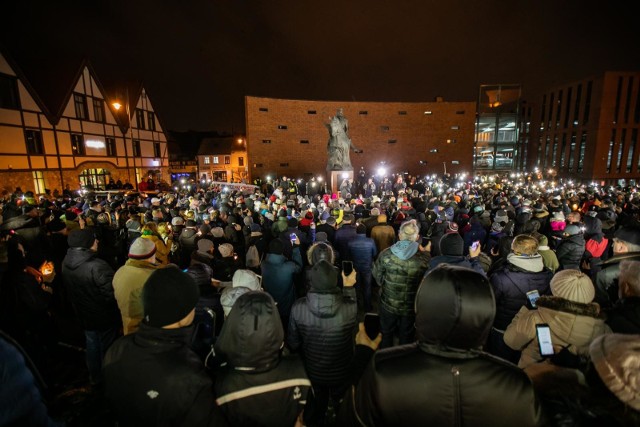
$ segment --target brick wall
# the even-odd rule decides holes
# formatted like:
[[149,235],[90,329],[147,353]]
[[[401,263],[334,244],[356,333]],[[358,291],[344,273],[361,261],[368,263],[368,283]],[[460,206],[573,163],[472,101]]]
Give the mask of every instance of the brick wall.
[[399,103],[321,101],[290,100],[267,98],[245,97],[247,152],[250,178],[287,175],[296,178],[309,174],[326,176],[328,131],[324,125],[342,107],[349,122],[349,131],[353,144],[365,152],[358,154],[351,152],[351,161],[356,172],[363,166],[369,175],[376,172],[382,162],[389,173],[404,171],[414,175],[420,175],[443,172],[443,161],[449,173],[471,172],[473,149],[476,103],[472,102],[445,102]]

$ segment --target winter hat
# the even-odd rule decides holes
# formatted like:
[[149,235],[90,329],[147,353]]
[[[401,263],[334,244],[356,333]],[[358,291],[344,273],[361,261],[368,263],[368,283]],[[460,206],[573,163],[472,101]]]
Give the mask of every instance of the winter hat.
[[234,274],[232,280],[232,287],[245,287],[253,291],[258,291],[262,290],[260,282],[260,278],[257,274],[250,270],[242,269],[238,269]]
[[581,233],[581,231],[579,227],[575,225],[568,225],[564,230],[564,234],[571,236],[576,235]]
[[94,232],[91,228],[85,228],[71,231],[68,236],[68,243],[69,247],[74,248],[83,248],[90,249],[93,245],[96,238]]
[[500,224],[502,223],[496,221],[492,224],[491,231],[495,232],[499,232],[498,233],[502,231],[504,227]]
[[190,219],[185,222],[185,227],[189,227],[194,228],[196,227],[196,222],[191,219]]
[[464,241],[461,236],[457,233],[444,234],[446,235],[441,237],[440,242],[440,250],[442,255],[461,256],[463,255],[464,245]]
[[329,212],[328,211],[324,211],[320,216],[320,221],[323,223],[325,223],[330,216],[331,216]]
[[416,241],[419,233],[419,228],[417,224],[416,220],[410,220],[402,223],[399,229],[398,236],[399,240]]
[[496,213],[494,220],[495,222],[502,223],[508,223],[509,220],[507,212],[503,210],[498,210]]
[[257,236],[262,234],[262,230],[259,224],[253,223],[250,225],[251,236]]
[[614,237],[620,240],[631,244],[640,245],[640,228],[627,226],[621,228],[615,232]]
[[210,226],[206,224],[202,224],[199,229],[199,230],[203,236],[204,235],[209,234],[210,230],[211,232],[211,228]]
[[328,238],[327,234],[324,232],[317,232],[316,235],[316,241],[319,242],[326,242]]
[[444,212],[445,212],[445,219],[448,221],[452,221],[453,219],[454,213],[454,209],[451,207],[447,207]]
[[134,240],[129,250],[128,258],[132,259],[141,260],[148,259],[156,253],[156,247],[153,241],[149,239],[139,237]]
[[380,215],[380,211],[379,209],[374,207],[370,211],[370,216],[372,217]]
[[224,229],[221,227],[215,227],[211,229],[211,234],[212,234],[214,238],[220,238],[224,237]]
[[242,295],[251,291],[252,290],[246,287],[238,286],[240,287],[224,288],[222,293],[220,297],[220,303],[222,306],[225,317],[229,315],[237,299]]
[[52,232],[58,232],[64,230],[66,227],[66,223],[58,219],[54,219],[47,224],[47,229]]
[[151,274],[143,286],[142,295],[142,300],[144,311],[144,321],[150,326],[160,328],[177,322],[185,318],[195,307],[199,298],[199,289],[191,276],[174,267],[169,267],[156,270]]
[[326,224],[330,225],[331,226],[335,226],[337,221],[336,222],[336,218],[332,216],[331,216],[326,220]]
[[555,274],[551,280],[550,287],[553,295],[572,301],[585,304],[592,302],[595,295],[595,289],[589,276],[577,270],[570,269],[560,271]]
[[337,281],[338,275],[336,270],[327,260],[321,260],[312,267],[310,277],[311,285],[311,289],[316,292],[323,293],[330,293],[338,290],[337,285]]
[[229,256],[233,255],[234,250],[232,245],[228,243],[223,243],[225,244],[221,244],[218,248],[218,251],[223,258],[229,257]]
[[213,248],[214,244],[211,240],[204,238],[197,241],[197,248],[198,252],[208,252]]
[[445,233],[447,234],[451,234],[453,233],[457,234],[459,229],[459,228],[458,224],[452,221],[447,223],[447,229],[445,229]]
[[253,220],[251,216],[247,216],[243,218],[243,222],[245,226],[250,226],[253,222]]
[[565,221],[566,218],[565,217],[564,213],[561,211],[557,211],[553,213],[553,217],[550,219],[553,221]]
[[592,362],[604,384],[618,399],[636,410],[640,412],[640,335],[624,334],[606,334],[598,337],[591,343],[589,351]]
[[172,218],[171,223],[174,226],[180,226],[185,224],[183,223],[185,223],[183,218],[178,216],[174,216],[176,217]]

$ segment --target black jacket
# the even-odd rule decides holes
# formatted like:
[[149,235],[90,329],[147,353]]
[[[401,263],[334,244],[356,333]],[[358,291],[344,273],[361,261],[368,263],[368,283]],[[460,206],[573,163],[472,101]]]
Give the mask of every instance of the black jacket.
[[480,351],[493,322],[495,307],[490,287],[487,282],[455,287],[449,283],[424,281],[416,297],[416,327],[418,339],[416,343],[378,351],[367,367],[361,380],[346,399],[348,413],[341,425],[393,426],[534,426],[539,424],[540,408],[535,398],[533,387],[527,375],[514,365]]
[[556,250],[556,254],[560,265],[560,268],[564,270],[569,269],[573,269],[580,270],[580,265],[585,249],[585,241],[582,234],[577,234],[565,238],[561,241]]
[[284,333],[277,309],[273,300],[266,292],[250,292],[238,298],[225,323],[215,347],[217,355],[221,356],[227,363],[218,375],[215,386],[217,397],[216,401],[232,426],[293,426],[303,409],[311,384],[306,375],[302,361],[297,357],[281,357],[281,350],[284,337]]
[[70,300],[74,307],[84,330],[104,330],[117,327],[121,324],[121,316],[115,298],[112,280],[115,273],[108,263],[98,257],[96,252],[84,248],[69,248],[63,262],[62,272],[64,281]]
[[353,356],[354,340],[357,324],[356,318],[357,308],[354,287],[344,287],[341,293],[337,287],[334,293],[319,293],[313,290],[309,291],[306,297],[298,299],[293,306],[290,317],[287,341],[290,348],[294,351],[301,350],[307,372],[313,384],[339,385],[348,381],[350,377],[350,369]]
[[614,333],[635,334],[640,334],[640,297],[627,297],[617,302],[607,313],[607,318],[606,322],[610,327]]
[[104,359],[105,395],[115,411],[120,426],[215,426],[226,425],[215,407],[212,380],[207,376],[202,363],[188,347],[188,342],[193,328],[165,329],[150,327],[143,322],[135,333],[122,337],[111,346]]

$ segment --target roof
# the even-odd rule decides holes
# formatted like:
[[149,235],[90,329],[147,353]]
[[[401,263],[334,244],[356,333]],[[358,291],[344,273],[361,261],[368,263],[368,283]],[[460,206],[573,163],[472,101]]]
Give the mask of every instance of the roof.
[[225,154],[231,154],[232,151],[237,151],[233,149],[234,145],[235,138],[231,136],[225,137],[206,137],[202,139],[198,152],[198,155]]

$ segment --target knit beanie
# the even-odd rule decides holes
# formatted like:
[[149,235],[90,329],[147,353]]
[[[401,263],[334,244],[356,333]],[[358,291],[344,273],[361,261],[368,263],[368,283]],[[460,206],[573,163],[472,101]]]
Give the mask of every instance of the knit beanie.
[[461,256],[463,255],[464,245],[464,241],[460,235],[456,233],[449,233],[441,237],[440,244],[440,250],[442,255]]
[[585,304],[592,302],[595,295],[595,289],[589,276],[577,270],[570,269],[557,272],[550,281],[550,287],[553,295],[571,301]]
[[419,233],[419,228],[415,220],[408,220],[410,221],[403,222],[399,229],[398,236],[400,241],[401,240],[416,241]]
[[214,238],[220,238],[224,237],[224,229],[221,227],[215,227],[211,230],[211,234],[212,234]]
[[228,257],[232,255],[234,250],[232,245],[228,243],[223,243],[225,244],[221,244],[218,248],[218,251],[223,258],[224,258]]
[[69,247],[74,248],[83,248],[90,249],[93,245],[96,238],[93,229],[89,227],[89,228],[80,229],[71,231],[68,236],[68,243]]
[[144,312],[144,320],[150,327],[161,327],[173,324],[185,318],[195,307],[199,298],[199,289],[191,276],[174,267],[169,267],[156,270],[151,274],[143,286],[142,295],[142,300]]
[[278,239],[274,239],[269,242],[268,253],[273,254],[282,255],[284,249],[282,240]]
[[214,245],[213,241],[210,240],[206,238],[204,238],[197,241],[197,248],[198,252],[208,252],[212,249]]
[[581,231],[579,227],[575,225],[568,225],[564,230],[564,234],[571,236],[575,235],[580,234]]
[[329,293],[337,291],[337,279],[338,277],[336,269],[327,260],[321,260],[314,265],[311,270],[310,280],[311,284],[311,289],[316,292],[323,293]]
[[598,337],[591,343],[589,352],[592,362],[604,384],[619,400],[640,412],[640,335],[624,334],[606,334]]
[[148,259],[156,253],[156,246],[152,240],[145,238],[139,237],[134,240],[129,250],[128,258],[133,259],[139,260]]
[[209,234],[211,230],[211,227],[207,224],[202,224],[199,229],[200,233],[203,235]]
[[326,242],[328,239],[328,237],[326,233],[324,232],[316,232],[316,241],[319,242]]

